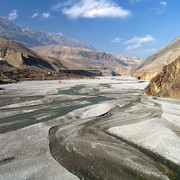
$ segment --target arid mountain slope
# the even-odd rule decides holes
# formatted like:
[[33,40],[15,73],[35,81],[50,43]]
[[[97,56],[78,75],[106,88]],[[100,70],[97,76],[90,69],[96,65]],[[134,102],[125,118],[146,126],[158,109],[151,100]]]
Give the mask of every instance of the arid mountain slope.
[[137,67],[133,73],[133,77],[134,76],[141,79],[149,79],[149,80],[154,77],[159,73],[162,71],[163,67],[164,66],[169,64],[179,57],[180,55],[180,36],[178,36],[178,37],[164,47],[154,54],[145,59],[141,65]]
[[7,83],[16,82],[20,80],[40,80],[55,79],[74,78],[78,78],[86,76],[102,76],[113,75],[114,72],[107,68],[101,69],[101,68],[93,70],[89,69],[82,68],[76,71],[73,71],[73,69],[69,69],[60,62],[57,58],[53,57],[44,57],[40,55],[32,50],[19,43],[14,41],[1,38],[0,39],[0,84]]
[[144,93],[147,95],[153,95],[167,97],[172,97],[179,98],[180,100],[180,55],[176,60],[172,62],[168,65],[163,67],[163,71],[161,72],[153,78],[150,82],[150,83],[145,89]]
[[59,77],[59,74],[55,72],[55,68],[53,66],[48,60],[43,58],[39,55],[30,49],[19,43],[11,40],[8,40],[0,38],[0,84],[5,83],[18,82],[16,81],[27,79],[27,80],[36,79],[42,80],[45,79],[50,79],[54,78]]
[[122,61],[126,64],[126,68],[130,70],[132,70],[137,67],[142,63],[142,60],[138,59],[140,58],[132,57],[128,57],[121,55],[116,55],[116,58]]
[[0,38],[0,57],[1,61],[6,61],[3,63],[4,65],[8,63],[10,65],[17,68],[26,68],[24,67],[39,69],[54,70],[54,69],[50,63],[42,58],[41,56],[36,53],[32,50],[17,42]]
[[80,40],[72,39],[67,38],[62,35],[58,33],[47,33],[45,32],[28,29],[24,29],[14,24],[6,18],[4,17],[0,17],[0,37],[18,41],[19,42],[24,44],[29,47],[44,45],[58,44],[61,45],[76,47],[85,48],[94,49],[91,45],[86,42]]
[[[128,75],[133,67],[132,62],[125,60],[124,56],[116,57],[110,54],[104,53],[106,52],[95,51],[93,47],[87,43],[81,40],[71,39],[65,38],[62,34],[58,33],[49,33],[28,29],[29,28],[24,29],[14,24],[5,17],[0,17],[0,37],[9,40],[14,40],[19,42],[23,44],[28,47],[39,46],[45,46],[42,50],[38,49],[37,53],[39,53],[39,50],[41,51],[40,53],[46,56],[46,60],[49,61],[56,70],[59,70],[59,66],[60,67],[71,69],[101,69],[108,68],[113,72],[124,75]],[[16,65],[20,64],[21,54],[15,53],[17,54],[12,56],[16,59]],[[47,53],[44,49],[48,49]]]
[[39,53],[44,56],[47,56],[55,58],[59,60],[62,65],[70,69],[92,69],[105,68],[109,68],[113,71],[122,75],[128,75],[130,72],[131,68],[133,65],[130,67],[129,62],[125,61],[124,61],[122,57],[118,57],[118,58],[110,54],[104,52],[91,50],[90,49],[80,48],[76,48],[64,46],[54,45],[50,45],[52,46],[44,46],[34,47],[33,50]]

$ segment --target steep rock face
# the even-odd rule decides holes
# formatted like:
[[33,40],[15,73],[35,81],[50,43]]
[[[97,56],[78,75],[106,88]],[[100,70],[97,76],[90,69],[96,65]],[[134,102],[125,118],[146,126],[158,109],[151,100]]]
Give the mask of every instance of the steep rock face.
[[174,60],[180,56],[180,36],[178,37],[167,45],[154,54],[150,56],[146,59],[136,68],[132,74],[133,76],[141,79],[145,79],[149,80],[151,79],[159,73],[161,72],[164,66],[169,64],[174,61]]
[[86,42],[80,40],[65,38],[67,37],[62,36],[62,34],[58,33],[47,33],[45,32],[28,29],[24,29],[14,24],[6,18],[4,17],[0,17],[0,37],[18,41],[19,42],[24,44],[29,47],[44,45],[58,44],[61,45],[76,47],[85,48],[94,49],[91,45]]
[[144,94],[147,95],[153,95],[165,97],[169,97],[180,98],[180,57],[168,65],[163,67],[163,71],[161,72],[157,75],[151,80],[149,85],[145,88]]
[[[30,49],[27,48],[21,44],[17,42],[0,38],[0,56],[1,60],[5,61],[10,65],[17,68],[24,68],[28,66],[28,67],[38,69],[54,70],[54,69],[51,64],[36,53]],[[2,66],[1,67],[2,69]]]
[[96,69],[101,69],[108,68],[115,72],[119,74],[126,75],[128,75],[130,71],[127,67],[128,67],[128,64],[119,59],[112,55],[104,52],[91,50],[90,49],[80,48],[76,48],[64,46],[54,45],[50,45],[52,46],[46,46],[34,47],[33,50],[40,53],[41,55],[48,56],[55,58],[59,60],[61,64],[69,69]]

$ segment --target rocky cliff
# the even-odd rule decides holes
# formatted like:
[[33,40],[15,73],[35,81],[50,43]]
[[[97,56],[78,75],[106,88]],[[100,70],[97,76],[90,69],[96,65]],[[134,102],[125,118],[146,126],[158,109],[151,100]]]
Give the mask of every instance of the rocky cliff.
[[[8,40],[0,38],[0,58],[2,62],[3,60],[5,65],[5,62],[10,65],[17,68],[24,68],[28,66],[28,68],[40,69],[49,70],[54,70],[54,69],[50,63],[44,59],[39,55],[30,49],[19,43],[11,40]],[[2,66],[1,67],[2,69]]]
[[163,71],[161,72],[157,75],[151,80],[149,85],[145,88],[144,94],[147,95],[159,96],[166,97],[180,98],[180,55],[176,60],[170,63],[170,64],[163,67]]
[[92,50],[83,48],[76,48],[64,46],[54,45],[50,45],[52,46],[44,46],[34,47],[33,50],[40,53],[42,55],[48,57],[46,56],[52,57],[58,59],[61,64],[69,69],[75,69],[73,70],[84,69],[101,69],[108,68],[115,72],[116,73],[123,75],[129,75],[130,72],[133,67],[137,65],[131,61],[126,58],[126,62],[123,58],[123,56],[116,57],[112,55],[105,52]]
[[174,40],[158,51],[154,54],[145,59],[134,71],[132,74],[133,76],[138,78],[141,79],[145,79],[149,80],[156,76],[157,74],[161,72],[164,66],[169,64],[174,61],[174,60],[180,56],[180,36],[174,39]]

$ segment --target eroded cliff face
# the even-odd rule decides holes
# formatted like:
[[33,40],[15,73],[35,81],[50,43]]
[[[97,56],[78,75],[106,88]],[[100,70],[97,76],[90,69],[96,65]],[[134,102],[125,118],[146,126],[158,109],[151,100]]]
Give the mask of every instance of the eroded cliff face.
[[[51,64],[42,57],[30,49],[19,43],[15,41],[0,38],[0,60],[5,62],[14,67],[19,68],[25,68],[27,67],[33,69],[34,69],[53,70],[55,70],[54,69]],[[3,70],[3,68],[1,65],[1,69]]]
[[163,71],[161,72],[152,79],[147,87],[145,88],[144,93],[145,95],[149,95],[165,97],[169,97],[176,98],[180,99],[180,55],[177,59],[168,65],[163,67]]
[[135,67],[140,64],[140,60],[136,58],[132,58],[121,56],[114,56],[105,52],[92,50],[83,48],[76,48],[72,47],[55,45],[50,45],[52,46],[42,46],[31,48],[38,53],[39,53],[44,56],[48,56],[52,58],[56,58],[61,64],[69,69],[77,69],[75,70],[84,69],[101,69],[108,68],[115,72],[116,73],[123,75],[129,75],[131,70]]
[[179,57],[180,55],[180,36],[178,37],[164,47],[162,48],[158,51],[147,58],[136,68],[132,74],[135,77],[139,79],[151,80],[154,77],[162,71],[163,67],[169,64]]

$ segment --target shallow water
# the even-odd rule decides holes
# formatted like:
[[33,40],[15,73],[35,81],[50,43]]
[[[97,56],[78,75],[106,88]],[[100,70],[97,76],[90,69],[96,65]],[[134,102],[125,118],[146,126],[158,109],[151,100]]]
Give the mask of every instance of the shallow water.
[[[48,121],[63,116],[76,109],[106,101],[116,99],[112,97],[107,97],[99,93],[95,88],[91,89],[90,93],[85,92],[81,92],[81,90],[86,87],[82,85],[74,85],[74,86],[64,90],[57,90],[57,92],[42,96],[31,95],[27,94],[27,96],[20,96],[12,93],[10,97],[9,96],[10,93],[6,94],[6,89],[1,92],[0,111],[0,133],[3,133],[21,128],[38,123]],[[63,99],[63,95],[68,97]],[[21,88],[21,84],[19,84],[19,89]],[[18,107],[17,104],[21,104]],[[61,95],[61,97],[58,96]],[[37,85],[38,87],[38,82]]]
[[[35,163],[41,154],[42,149],[47,149],[43,157],[47,158],[47,162],[52,161],[45,156],[49,150],[54,159],[61,165],[80,179],[136,179],[179,179],[180,175],[179,149],[180,145],[179,140],[179,123],[178,119],[179,113],[179,101],[164,99],[154,99],[143,96],[143,88],[147,85],[148,81],[138,81],[129,77],[106,77],[98,79],[78,80],[67,80],[60,83],[57,81],[36,81],[0,86],[0,133],[5,133],[0,135],[3,140],[2,147],[0,144],[0,158],[8,155],[16,157],[16,153],[10,149],[16,145],[16,151],[21,160],[28,158],[29,165],[32,169],[28,171],[27,179],[31,177],[38,179],[39,174],[46,176],[47,172],[42,169],[32,175],[31,171],[40,164]],[[4,166],[0,164],[0,171],[6,177],[6,169],[16,168],[17,172],[22,171],[16,163],[16,158]],[[34,143],[26,142],[26,139],[32,136]],[[41,126],[41,132],[37,130],[36,134],[30,135],[37,128]],[[48,144],[43,147],[41,143],[42,139]],[[43,132],[48,137],[45,141],[42,135]],[[6,152],[2,151],[7,144],[9,145]],[[4,132],[20,129],[9,134]],[[30,126],[41,122],[40,126]],[[17,164],[22,162],[17,159]],[[13,177],[13,172],[8,174]],[[20,145],[23,140],[23,148]],[[32,144],[30,149],[24,147],[28,147]],[[122,131],[117,131],[118,127]],[[17,139],[13,136],[17,134]],[[37,156],[33,155],[37,151]]]

